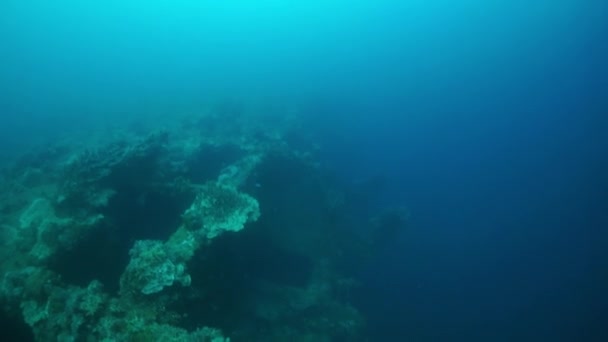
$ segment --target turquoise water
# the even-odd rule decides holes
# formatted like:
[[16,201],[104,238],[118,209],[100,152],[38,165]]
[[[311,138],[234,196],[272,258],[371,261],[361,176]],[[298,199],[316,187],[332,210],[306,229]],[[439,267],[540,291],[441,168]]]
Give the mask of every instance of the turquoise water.
[[[608,5],[601,1],[480,1],[474,0],[280,1],[61,1],[6,0],[0,4],[0,154],[4,165],[44,145],[70,140],[72,145],[93,145],[126,131],[143,135],[157,128],[178,126],[190,135],[197,125],[183,118],[211,111],[220,113],[214,125],[229,127],[243,112],[259,124],[261,132],[277,131],[278,123],[265,117],[296,117],[298,138],[287,139],[294,150],[310,150],[347,194],[368,186],[378,192],[352,210],[363,215],[392,205],[405,206],[409,214],[408,227],[359,265],[353,276],[362,283],[346,296],[368,322],[359,337],[369,340],[454,341],[511,341],[515,340],[604,341],[608,336],[604,323],[608,314],[606,259],[608,198],[607,162],[608,54]],[[204,315],[198,323],[241,332],[256,322],[244,320],[234,325]],[[279,272],[272,276],[290,283],[300,276]],[[260,201],[272,199],[260,181]],[[106,274],[109,283],[121,274],[123,267]],[[272,255],[251,248],[249,257]],[[252,195],[258,188],[253,183],[241,190]],[[3,213],[8,217],[21,213],[19,206]],[[273,267],[294,268],[300,260]],[[71,264],[56,268],[68,274]],[[132,241],[121,244],[127,251]]]

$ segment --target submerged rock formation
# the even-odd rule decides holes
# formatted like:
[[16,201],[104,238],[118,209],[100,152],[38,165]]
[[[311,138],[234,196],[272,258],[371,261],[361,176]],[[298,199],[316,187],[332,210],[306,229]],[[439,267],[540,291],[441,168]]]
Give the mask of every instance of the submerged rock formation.
[[212,111],[199,117],[193,117],[176,126],[142,136],[133,135],[88,148],[67,144],[25,157],[2,172],[0,202],[0,299],[4,313],[25,321],[38,341],[360,341],[365,320],[349,300],[349,289],[356,284],[352,274],[367,256],[405,225],[404,215],[390,214],[374,220],[354,210],[358,196],[349,196],[349,189],[327,175],[298,137],[298,150],[291,146],[298,127],[284,118],[279,126],[261,125],[254,117],[236,116],[229,120]]

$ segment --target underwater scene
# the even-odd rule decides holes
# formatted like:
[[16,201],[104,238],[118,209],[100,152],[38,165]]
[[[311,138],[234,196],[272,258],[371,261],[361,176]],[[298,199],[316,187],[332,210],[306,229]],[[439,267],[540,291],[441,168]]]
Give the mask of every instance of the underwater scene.
[[85,342],[189,342],[562,341],[608,341],[608,1],[357,0],[127,0],[85,1],[5,0],[0,3],[0,341]]

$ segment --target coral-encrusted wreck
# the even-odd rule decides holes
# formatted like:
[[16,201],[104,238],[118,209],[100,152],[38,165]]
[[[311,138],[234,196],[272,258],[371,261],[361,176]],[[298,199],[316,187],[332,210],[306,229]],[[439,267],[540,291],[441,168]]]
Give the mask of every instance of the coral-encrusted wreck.
[[289,119],[272,126],[242,114],[229,118],[213,112],[151,134],[142,135],[128,134],[97,146],[58,144],[29,155],[5,169],[1,180],[0,215],[0,298],[5,316],[14,316],[27,324],[38,341],[359,341],[364,319],[348,300],[354,269],[381,241],[382,234],[392,234],[405,223],[402,213],[394,211],[373,220],[359,216],[363,211],[352,210],[360,197],[327,176],[298,141],[299,151],[289,146],[297,132]]

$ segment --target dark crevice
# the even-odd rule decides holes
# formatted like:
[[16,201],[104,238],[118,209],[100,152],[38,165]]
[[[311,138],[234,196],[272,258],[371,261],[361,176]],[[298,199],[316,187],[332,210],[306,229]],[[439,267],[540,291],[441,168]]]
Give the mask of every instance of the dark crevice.
[[85,287],[91,280],[99,280],[110,293],[117,293],[120,276],[129,262],[129,251],[136,240],[150,239],[155,240],[166,240],[180,224],[181,215],[192,201],[192,195],[177,197],[155,192],[145,192],[135,188],[122,188],[112,199],[104,212],[104,225],[91,232],[71,250],[59,254],[53,261],[51,268],[60,273],[66,282]]
[[244,152],[238,147],[234,145],[227,145],[219,146],[205,145],[200,148],[200,150],[192,160],[188,164],[189,171],[186,177],[194,183],[203,183],[217,178],[222,169],[230,165],[244,156]]
[[0,336],[3,342],[31,342],[35,341],[33,334],[29,326],[19,317],[12,316],[1,310],[0,311]]
[[184,323],[186,327],[193,328],[201,324],[217,327],[227,332],[241,330],[243,325],[254,320],[253,304],[260,295],[259,282],[274,284],[280,286],[305,287],[309,281],[313,270],[313,261],[283,249],[279,246],[269,243],[261,229],[254,224],[249,226],[237,234],[225,234],[215,239],[212,244],[191,261],[189,268],[192,278],[192,288],[205,287],[205,293],[192,296],[178,304],[180,312],[188,312],[188,319]]

